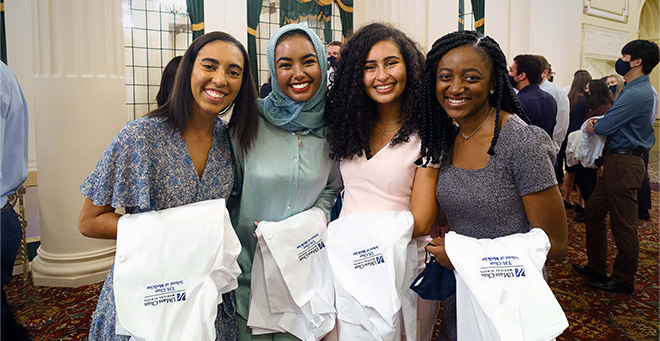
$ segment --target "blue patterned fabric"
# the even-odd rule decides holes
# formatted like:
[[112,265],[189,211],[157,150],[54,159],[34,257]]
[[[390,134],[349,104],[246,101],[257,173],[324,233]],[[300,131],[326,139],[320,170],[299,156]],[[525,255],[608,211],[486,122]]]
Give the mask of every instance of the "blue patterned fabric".
[[[92,173],[80,187],[80,192],[99,206],[108,205],[125,208],[128,212],[135,213],[169,208],[210,199],[228,198],[234,182],[232,156],[226,126],[222,120],[216,118],[211,147],[202,177],[198,176],[186,145],[180,133],[171,129],[161,117],[146,117],[128,123],[118,134],[106,149]],[[116,314],[113,285],[113,268],[107,276],[93,317],[89,336],[89,340],[129,340],[130,337],[115,335]],[[235,321],[235,298],[233,293],[223,295],[223,304],[219,305],[216,323],[216,340],[237,340],[237,331]]]

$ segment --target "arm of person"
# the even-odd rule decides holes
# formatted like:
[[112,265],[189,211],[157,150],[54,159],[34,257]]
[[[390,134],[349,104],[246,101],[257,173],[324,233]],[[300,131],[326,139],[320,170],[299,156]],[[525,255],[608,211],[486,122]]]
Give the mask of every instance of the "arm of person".
[[116,239],[117,235],[117,227],[118,221],[121,215],[115,212],[115,210],[112,206],[108,205],[99,206],[95,205],[91,199],[87,198],[86,197],[79,217],[79,231],[85,236],[94,238],[111,239]]
[[437,213],[437,204],[435,194],[439,169],[430,167],[418,167],[415,172],[412,191],[411,206],[410,210],[414,218],[413,238],[420,236],[425,236],[431,234],[431,229],[436,219]]
[[601,119],[598,119],[595,123],[593,127],[595,134],[603,136],[612,134],[631,121],[638,117],[637,113],[641,112],[646,101],[636,101],[631,98],[633,97],[627,97],[623,96],[618,99]]
[[326,217],[326,221],[329,222],[330,220],[330,209],[334,206],[337,195],[343,188],[343,181],[340,173],[339,166],[339,162],[333,161],[331,170],[327,181],[326,186],[316,201],[313,206],[322,209]]
[[566,213],[563,204],[560,192],[557,186],[553,186],[544,190],[522,196],[525,212],[531,227],[543,229],[550,241],[551,247],[548,253],[547,259],[557,259],[563,256],[566,251],[567,245],[567,230]]

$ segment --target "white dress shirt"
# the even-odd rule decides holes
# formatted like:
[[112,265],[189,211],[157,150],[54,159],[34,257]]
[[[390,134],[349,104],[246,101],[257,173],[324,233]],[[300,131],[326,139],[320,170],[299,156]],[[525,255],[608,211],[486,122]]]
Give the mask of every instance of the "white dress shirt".
[[539,85],[542,90],[547,92],[556,100],[557,108],[556,123],[553,130],[552,139],[556,146],[557,153],[566,136],[568,130],[569,122],[570,106],[568,98],[564,90],[553,83],[545,80]]

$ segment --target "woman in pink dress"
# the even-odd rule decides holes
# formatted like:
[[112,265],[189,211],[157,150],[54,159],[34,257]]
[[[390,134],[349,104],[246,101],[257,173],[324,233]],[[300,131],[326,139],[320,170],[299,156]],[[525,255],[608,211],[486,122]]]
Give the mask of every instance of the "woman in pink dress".
[[[326,110],[328,129],[327,136],[333,157],[340,162],[340,168],[344,183],[343,207],[340,216],[356,212],[393,210],[398,211],[410,210],[414,218],[414,229],[412,237],[417,239],[417,244],[420,251],[419,272],[424,268],[424,237],[429,235],[436,217],[437,207],[434,194],[438,173],[438,169],[419,167],[414,162],[420,158],[420,138],[418,134],[422,110],[421,105],[424,63],[424,58],[416,43],[399,30],[379,23],[375,23],[363,27],[350,39],[342,50]],[[417,340],[430,340],[439,302],[418,299]]]

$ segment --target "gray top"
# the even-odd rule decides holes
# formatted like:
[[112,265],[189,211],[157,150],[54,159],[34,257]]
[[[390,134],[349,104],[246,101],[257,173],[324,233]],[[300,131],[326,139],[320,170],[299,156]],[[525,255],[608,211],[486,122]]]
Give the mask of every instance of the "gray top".
[[[450,230],[462,235],[478,238],[495,238],[512,234],[528,232],[531,228],[527,219],[521,196],[533,193],[549,188],[557,184],[553,166],[555,158],[554,147],[548,134],[539,127],[525,124],[518,116],[512,115],[502,128],[495,149],[495,155],[491,156],[485,168],[472,170],[462,169],[449,165],[450,157],[443,157],[436,189],[436,197],[439,204],[447,215]],[[455,295],[444,301],[443,316],[438,340],[456,340],[456,309]]]
[[525,124],[518,116],[511,116],[501,129],[499,138],[495,147],[495,155],[491,156],[485,168],[472,170],[460,169],[449,164],[450,157],[443,158],[436,188],[436,197],[439,204],[447,215],[450,230],[466,236],[478,238],[495,238],[515,233],[528,232],[530,228],[523,205],[522,196],[549,188],[557,184],[554,173],[553,166],[555,157],[552,143],[548,135],[540,128]]

